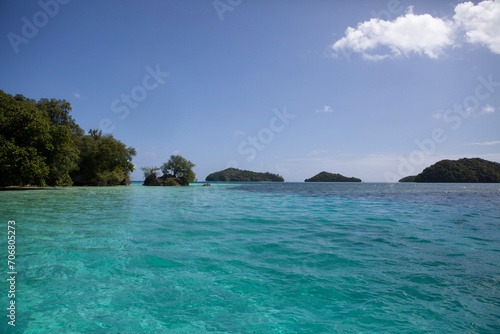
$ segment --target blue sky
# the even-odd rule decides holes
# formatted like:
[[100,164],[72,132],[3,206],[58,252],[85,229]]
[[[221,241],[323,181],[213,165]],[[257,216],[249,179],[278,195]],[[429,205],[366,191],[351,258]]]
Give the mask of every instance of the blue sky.
[[3,1],[0,5],[0,89],[13,95],[19,93],[31,98],[51,97],[71,101],[74,119],[86,130],[100,128],[137,150],[133,179],[142,180],[142,166],[159,166],[173,154],[180,154],[194,162],[198,179],[203,180],[209,173],[233,166],[243,169],[279,173],[288,181],[302,181],[323,170],[361,178],[365,181],[389,181],[418,172],[443,158],[479,157],[500,162],[500,0],[492,1],[265,1],[234,0],[206,1]]

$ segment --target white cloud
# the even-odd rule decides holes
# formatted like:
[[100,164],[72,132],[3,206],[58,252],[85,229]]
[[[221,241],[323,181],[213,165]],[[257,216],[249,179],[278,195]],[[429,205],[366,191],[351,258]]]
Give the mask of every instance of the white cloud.
[[[432,58],[438,58],[443,52],[443,48],[453,45],[453,30],[450,23],[440,18],[435,18],[428,14],[420,15],[414,15],[411,6],[407,13],[393,21],[387,21],[375,18],[358,24],[356,29],[349,27],[345,33],[346,36],[334,43],[332,48],[337,52],[347,49],[362,54],[365,59],[378,60],[402,56],[408,56],[413,53],[424,54]],[[375,53],[379,48],[385,49],[384,53]]]
[[500,54],[500,0],[493,1],[483,1],[475,5],[471,2],[466,2],[459,4],[455,7],[455,14],[453,18],[459,27],[465,29],[465,38],[470,43],[483,45],[489,48],[493,53]]
[[235,136],[243,136],[245,133],[242,131],[236,130],[234,133]]
[[80,98],[81,96],[81,94],[77,93],[72,94],[77,98]]
[[183,152],[179,150],[175,150],[171,153],[174,155],[178,155]]
[[[476,108],[470,107],[464,110],[465,114],[461,115],[466,118],[470,116],[478,117],[484,114],[490,114],[495,112],[496,108],[488,104],[487,104],[482,107],[481,112]],[[445,112],[443,111],[438,111],[438,112],[432,115],[433,118],[439,120],[444,118]]]
[[316,113],[329,113],[333,112],[333,110],[330,106],[325,105],[322,109],[318,109],[317,108]]
[[496,108],[488,104],[486,105],[482,108],[482,113],[486,113],[487,114],[492,113],[496,111]]
[[489,142],[483,142],[469,143],[465,145],[473,145],[488,146],[500,144],[500,141],[491,141]]
[[411,6],[405,15],[399,17],[392,21],[387,21],[376,18],[372,18],[368,21],[358,23],[357,28],[348,27],[343,38],[339,39],[331,47],[338,55],[342,54],[347,55],[352,52],[361,54],[365,59],[374,60],[379,60],[404,56],[408,57],[413,54],[425,55],[434,59],[443,55],[446,48],[460,46],[459,37],[465,36],[465,42],[487,46],[493,53],[500,54],[500,0],[484,0],[475,5],[471,2],[460,3],[455,8],[455,14],[452,20],[434,17],[429,14],[415,15]]

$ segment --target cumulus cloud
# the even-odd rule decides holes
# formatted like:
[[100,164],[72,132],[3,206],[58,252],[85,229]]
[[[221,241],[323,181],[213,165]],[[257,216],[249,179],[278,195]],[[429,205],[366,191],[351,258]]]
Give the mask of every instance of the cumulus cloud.
[[455,7],[455,14],[453,18],[459,27],[464,29],[467,42],[475,44],[483,45],[489,48],[493,53],[500,54],[500,0],[493,1],[483,1],[475,5],[471,2],[466,2],[459,4]]
[[408,57],[413,54],[424,55],[434,59],[438,58],[443,55],[446,48],[460,46],[459,37],[464,36],[466,42],[487,46],[492,52],[500,54],[500,0],[486,0],[475,5],[471,2],[466,2],[459,4],[455,7],[455,14],[452,20],[436,17],[429,14],[417,15],[413,14],[413,7],[409,7],[406,14],[391,21],[373,18],[368,21],[358,23],[357,28],[348,27],[344,37],[333,43],[332,48],[338,55],[354,53],[359,53],[366,59],[379,60],[404,56]]
[[424,54],[432,58],[438,58],[443,52],[444,48],[453,45],[453,30],[450,23],[442,19],[434,17],[428,14],[420,15],[415,15],[411,6],[407,13],[393,21],[387,21],[375,18],[358,24],[357,29],[350,27],[347,29],[344,37],[336,42],[332,47],[337,52],[348,50],[362,54],[365,59],[378,60],[390,57],[408,56],[413,53]]
[[333,112],[333,110],[330,106],[325,105],[322,109],[317,109],[316,112],[319,113],[329,113]]

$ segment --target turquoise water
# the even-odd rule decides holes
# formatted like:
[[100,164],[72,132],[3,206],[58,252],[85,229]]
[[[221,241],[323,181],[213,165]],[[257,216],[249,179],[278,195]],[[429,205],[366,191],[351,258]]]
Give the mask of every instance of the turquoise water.
[[[27,333],[414,333],[500,333],[500,185],[376,184],[283,184],[214,184],[210,187],[145,187],[135,183],[129,187],[67,188],[0,192],[0,216],[3,221],[0,253],[7,262],[7,220],[16,220],[16,328],[8,327],[6,315],[1,315],[0,332]],[[8,307],[6,280],[2,279],[2,310]],[[9,278],[4,265],[3,276]]]

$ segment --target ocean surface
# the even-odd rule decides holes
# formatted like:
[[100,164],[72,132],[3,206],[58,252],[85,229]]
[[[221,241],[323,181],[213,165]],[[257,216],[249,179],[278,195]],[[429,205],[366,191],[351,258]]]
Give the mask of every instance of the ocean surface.
[[[255,184],[213,184],[210,188],[195,184],[189,187],[146,187],[135,183],[128,187],[80,187],[0,192],[0,255],[4,257],[1,276],[0,333],[500,333],[500,184],[259,183]],[[7,223],[16,220],[16,327],[8,326]]]

